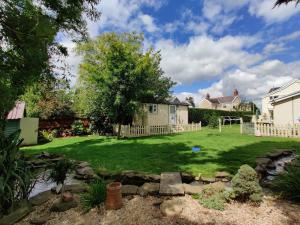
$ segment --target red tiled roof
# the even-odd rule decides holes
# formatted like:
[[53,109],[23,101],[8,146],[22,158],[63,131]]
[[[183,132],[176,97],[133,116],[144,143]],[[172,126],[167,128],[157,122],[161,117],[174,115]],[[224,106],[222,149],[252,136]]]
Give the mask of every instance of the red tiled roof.
[[18,101],[15,106],[8,114],[6,118],[7,120],[20,119],[24,117],[25,109],[25,102]]

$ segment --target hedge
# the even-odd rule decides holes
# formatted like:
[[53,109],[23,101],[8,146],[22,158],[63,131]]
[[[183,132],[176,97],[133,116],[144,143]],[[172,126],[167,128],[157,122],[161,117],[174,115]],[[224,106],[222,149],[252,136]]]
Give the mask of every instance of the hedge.
[[201,122],[203,126],[207,126],[208,124],[209,118],[214,114],[220,117],[223,116],[227,116],[242,117],[244,122],[250,122],[251,118],[251,116],[254,114],[250,111],[251,112],[232,111],[228,111],[218,110],[209,109],[193,108],[189,108],[188,111],[188,117],[189,123],[199,123],[201,120]]

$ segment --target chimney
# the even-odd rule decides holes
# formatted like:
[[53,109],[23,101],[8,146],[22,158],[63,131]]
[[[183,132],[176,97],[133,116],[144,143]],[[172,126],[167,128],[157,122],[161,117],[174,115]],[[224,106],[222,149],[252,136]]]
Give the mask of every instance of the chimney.
[[239,94],[238,90],[236,89],[234,89],[233,94],[233,96],[238,96]]
[[210,99],[210,95],[211,94],[207,93],[205,98],[208,99]]

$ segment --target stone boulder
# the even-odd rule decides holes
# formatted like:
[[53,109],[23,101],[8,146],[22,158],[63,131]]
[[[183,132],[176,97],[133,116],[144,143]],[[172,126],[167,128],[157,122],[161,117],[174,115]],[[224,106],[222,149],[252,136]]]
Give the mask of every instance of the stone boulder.
[[199,183],[195,183],[187,184],[184,183],[183,185],[185,194],[187,194],[191,195],[200,193],[203,189],[203,184]]
[[29,199],[30,204],[32,204],[34,206],[38,206],[43,204],[49,200],[50,200],[53,195],[52,194],[50,190],[48,191],[47,191],[40,193],[33,197]]
[[78,205],[78,204],[75,200],[73,201],[66,202],[59,200],[54,202],[50,209],[51,212],[63,212],[68,210],[72,208],[76,208]]
[[138,194],[142,196],[153,195],[157,195],[159,191],[159,185],[160,187],[159,183],[145,183],[140,187],[138,189]]
[[182,172],[181,174],[181,178],[183,183],[190,183],[194,181],[195,181],[195,176],[189,173]]
[[30,218],[30,222],[29,220],[30,224],[35,225],[42,225],[46,223],[50,220],[50,217],[47,215],[41,215],[43,216],[38,216],[31,219]]
[[81,180],[90,180],[95,178],[95,174],[93,170],[90,166],[87,166],[83,167],[76,167],[75,172],[75,178]]
[[171,200],[166,200],[160,205],[160,209],[163,214],[163,215],[168,216],[175,216],[180,215],[183,209],[183,201],[179,199],[173,199]]
[[138,189],[139,187],[135,185],[122,185],[122,190],[121,190],[123,195],[125,196],[130,195],[136,195],[138,191]]
[[205,184],[208,184],[216,182],[215,178],[203,177],[202,176],[200,180]]

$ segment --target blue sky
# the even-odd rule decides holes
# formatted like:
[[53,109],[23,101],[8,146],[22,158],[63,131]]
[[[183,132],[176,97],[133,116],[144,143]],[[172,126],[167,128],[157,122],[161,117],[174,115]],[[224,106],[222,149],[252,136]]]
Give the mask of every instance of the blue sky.
[[[100,20],[96,22],[87,21],[89,34],[92,38],[106,31],[125,32],[133,31],[145,33],[145,48],[152,46],[162,54],[162,61],[161,65],[166,74],[178,83],[173,89],[174,94],[182,99],[188,96],[193,96],[198,103],[207,92],[212,96],[230,95],[233,89],[237,88],[244,99],[258,101],[271,87],[280,86],[294,79],[300,79],[300,5],[296,8],[294,3],[273,8],[275,0],[157,0],[102,0],[97,7],[102,13]],[[73,82],[75,82],[81,58],[72,53],[67,60],[71,66],[71,70],[74,75]],[[74,45],[67,36],[63,36],[59,38],[71,51]]]

